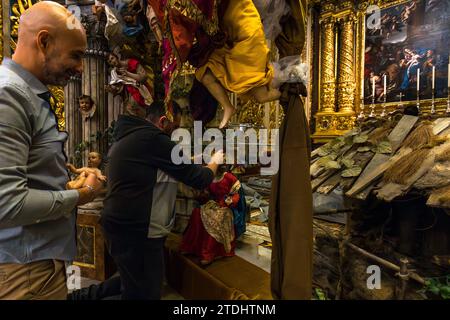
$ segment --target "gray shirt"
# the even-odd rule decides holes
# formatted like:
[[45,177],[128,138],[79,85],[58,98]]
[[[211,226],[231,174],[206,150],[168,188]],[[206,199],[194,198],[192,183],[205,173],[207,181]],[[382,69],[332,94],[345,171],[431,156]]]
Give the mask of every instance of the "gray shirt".
[[68,180],[63,143],[67,140],[67,133],[58,131],[56,120],[48,102],[49,95],[48,88],[33,75],[11,60],[5,58],[0,68],[0,263],[25,263],[47,259],[72,260],[76,252],[75,210],[79,192],[75,190],[65,191],[65,185]]
[[149,227],[148,238],[160,238],[168,236],[174,226],[175,218],[175,205],[178,188],[178,181],[173,178],[163,171],[158,169],[157,172],[157,179],[153,191],[153,197]]

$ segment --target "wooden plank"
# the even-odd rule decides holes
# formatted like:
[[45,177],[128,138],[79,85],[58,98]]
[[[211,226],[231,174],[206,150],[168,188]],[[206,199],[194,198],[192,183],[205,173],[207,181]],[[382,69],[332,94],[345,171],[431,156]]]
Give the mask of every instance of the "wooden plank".
[[[359,192],[363,191],[381,177],[390,165],[404,155],[409,153],[413,150],[409,149],[400,152],[392,157],[388,155],[380,154],[376,154],[350,190],[346,194],[347,196],[352,197],[356,196]],[[393,153],[399,148],[404,140],[417,122],[419,118],[414,116],[405,115],[397,124],[388,137],[391,144]]]
[[391,165],[392,161],[388,161],[391,159],[395,159],[395,162],[399,158],[398,155],[391,158],[389,155],[381,154],[376,154],[350,190],[346,192],[346,196],[353,197],[358,193],[362,191],[368,186],[375,180],[381,177],[387,168]]
[[419,118],[415,116],[405,115],[404,115],[391,132],[388,137],[389,140],[391,144],[393,153],[401,146],[401,144],[407,136],[418,120]]
[[440,118],[436,120],[435,121],[433,124],[433,133],[436,135],[438,135],[444,132],[450,125],[450,118]]
[[336,169],[332,169],[325,172],[320,176],[312,181],[311,183],[313,192],[325,181],[336,172]]
[[322,184],[317,190],[318,193],[325,194],[329,194],[339,183],[342,179],[341,177],[342,171],[339,171],[333,175]]
[[[374,156],[374,153],[370,152],[366,152],[362,153],[358,153],[356,157],[355,158],[355,165],[359,166],[360,167],[361,167],[363,171],[365,168]],[[359,177],[352,177],[348,178],[342,178],[340,185],[344,191],[346,191],[351,188],[351,187]]]

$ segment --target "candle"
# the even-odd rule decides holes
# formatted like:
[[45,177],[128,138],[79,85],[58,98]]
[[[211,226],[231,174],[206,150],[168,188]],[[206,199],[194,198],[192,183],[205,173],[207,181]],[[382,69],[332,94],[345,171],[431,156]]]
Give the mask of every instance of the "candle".
[[420,68],[418,68],[417,71],[417,91],[420,91]]
[[387,77],[385,74],[383,78],[384,78],[384,96],[386,96],[387,90]]
[[372,81],[372,96],[375,97],[375,76],[373,76]]
[[434,91],[435,87],[435,66],[433,66],[432,71],[432,88]]
[[449,57],[448,72],[448,86],[450,89],[450,55]]

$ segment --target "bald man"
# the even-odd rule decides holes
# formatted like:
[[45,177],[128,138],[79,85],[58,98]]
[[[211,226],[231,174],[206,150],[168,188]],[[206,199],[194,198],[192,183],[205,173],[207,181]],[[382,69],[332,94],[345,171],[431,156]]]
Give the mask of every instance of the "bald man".
[[65,270],[65,262],[73,260],[76,252],[75,238],[76,234],[75,217],[76,206],[92,201],[102,187],[93,174],[80,189],[67,191],[65,186],[69,179],[65,164],[66,158],[63,148],[68,133],[58,131],[55,116],[50,107],[48,85],[64,86],[72,76],[82,73],[82,58],[86,48],[86,34],[80,23],[62,6],[53,2],[39,2],[29,9],[21,16],[17,47],[12,59],[5,59],[0,67],[0,299],[65,299],[67,294]]

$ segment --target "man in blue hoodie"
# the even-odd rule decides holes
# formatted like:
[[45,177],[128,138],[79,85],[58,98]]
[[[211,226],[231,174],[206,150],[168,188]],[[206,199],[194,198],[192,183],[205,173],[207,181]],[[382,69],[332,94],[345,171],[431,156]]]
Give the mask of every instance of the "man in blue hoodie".
[[[162,270],[161,257],[166,234],[170,227],[170,221],[162,222],[169,217],[163,213],[165,201],[170,206],[172,191],[166,190],[168,198],[164,200],[165,193],[160,191],[170,185],[171,180],[176,180],[198,189],[205,189],[212,181],[218,166],[223,160],[223,152],[213,155],[212,162],[206,166],[184,164],[176,165],[172,162],[171,153],[175,144],[165,132],[149,121],[155,108],[161,108],[161,102],[156,102],[146,110],[139,108],[128,108],[126,115],[121,115],[116,123],[114,135],[115,141],[109,152],[107,169],[108,183],[108,192],[104,202],[104,209],[101,222],[104,229],[108,249],[116,264],[120,274],[122,299],[160,299],[160,285]],[[154,231],[156,226],[162,227],[158,232]],[[162,181],[167,180],[167,184]]]

